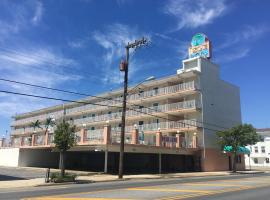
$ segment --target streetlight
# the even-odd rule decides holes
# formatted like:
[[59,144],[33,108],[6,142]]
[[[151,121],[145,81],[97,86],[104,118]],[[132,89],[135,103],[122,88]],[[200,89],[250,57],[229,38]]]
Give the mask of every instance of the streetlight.
[[131,93],[135,91],[135,89],[136,89],[141,85],[146,82],[149,81],[155,80],[155,77],[153,76],[151,76],[147,78],[142,81],[135,86],[129,91],[128,90],[128,94],[133,94]]
[[143,38],[139,40],[135,40],[134,42],[130,43],[127,44],[125,48],[126,50],[126,60],[121,62],[120,65],[120,71],[122,71],[125,73],[124,76],[124,83],[123,102],[122,118],[121,131],[121,139],[120,144],[119,163],[119,171],[118,178],[121,179],[123,178],[123,168],[124,152],[124,148],[125,130],[125,124],[126,106],[126,99],[128,92],[127,93],[128,83],[128,74],[129,56],[129,49],[135,49],[146,44],[147,44],[147,40],[143,37]]

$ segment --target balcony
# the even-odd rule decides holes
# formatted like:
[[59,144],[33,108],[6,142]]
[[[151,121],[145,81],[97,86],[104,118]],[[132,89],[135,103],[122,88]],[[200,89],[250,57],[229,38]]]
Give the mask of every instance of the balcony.
[[[189,82],[183,83],[172,86],[165,87],[152,90],[148,90],[143,92],[144,93],[136,94],[132,94],[127,97],[127,101],[131,102],[134,101],[151,98],[154,97],[162,96],[191,90],[195,90],[197,87],[197,85],[195,81],[191,81]],[[16,120],[12,122],[12,126],[19,126],[29,124],[36,121],[37,120],[44,121],[49,117],[53,117],[51,118],[57,119],[61,118],[63,115],[63,110],[62,110],[51,113],[47,113],[45,114],[23,119]],[[102,106],[89,104],[90,105],[79,106],[74,108],[66,109],[66,115],[72,115],[77,114],[86,113],[90,111],[103,110],[101,109],[106,110],[107,108],[106,106]],[[111,105],[122,104],[122,97],[118,97],[111,100],[101,101],[102,102],[97,102],[97,104],[106,105]]]
[[[190,90],[194,90],[197,88],[196,85],[195,81],[191,81],[189,82],[183,83],[172,86],[171,86],[160,88],[153,90],[144,91],[143,93],[136,94],[132,94],[127,97],[127,101],[131,102],[134,101],[150,98],[169,94],[173,94],[176,93]],[[87,113],[90,111],[103,110],[101,109],[106,110],[107,108],[106,106],[115,105],[120,104],[121,106],[123,100],[122,97],[118,97],[111,100],[101,101],[96,104],[100,104],[105,106],[94,105],[90,105],[92,104],[77,107],[69,109],[66,110],[66,114],[69,115]]]
[[[162,113],[178,112],[187,110],[191,109],[195,109],[200,107],[200,104],[195,100],[191,100],[189,101],[181,102],[156,106],[146,108],[130,110],[129,109],[126,113],[127,120],[135,117],[141,117],[147,115]],[[93,117],[84,118],[80,119],[76,119],[74,120],[74,124],[78,125],[85,124],[102,122],[109,121],[116,121],[121,119],[122,113],[123,112],[115,112],[117,113],[106,114]]]
[[52,113],[44,114],[33,117],[22,119],[16,120],[11,123],[12,126],[18,126],[25,125],[29,124],[38,120],[42,122],[43,121],[44,121],[48,118],[50,117],[55,119],[59,119],[59,118],[63,117],[63,110],[59,111],[53,112]]

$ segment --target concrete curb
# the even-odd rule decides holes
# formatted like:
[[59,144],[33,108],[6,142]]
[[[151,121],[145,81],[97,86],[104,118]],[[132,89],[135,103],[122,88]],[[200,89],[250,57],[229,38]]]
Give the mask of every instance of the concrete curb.
[[244,175],[255,174],[260,174],[267,173],[269,172],[259,171],[247,172],[241,171],[243,172],[238,172],[234,173],[230,172],[222,174],[212,174],[197,176],[173,176],[167,175],[169,176],[163,175],[165,176],[151,177],[141,177],[135,178],[137,177],[125,178],[121,179],[115,178],[117,179],[103,180],[96,181],[94,180],[78,180],[74,182],[56,183],[49,183],[39,184],[33,187],[48,186],[64,185],[79,184],[87,184],[91,183],[108,182],[124,181],[133,180],[138,180],[163,179],[175,179],[179,178],[184,179],[193,178],[197,178],[210,177],[217,176],[215,177],[221,176],[219,177],[226,176]]

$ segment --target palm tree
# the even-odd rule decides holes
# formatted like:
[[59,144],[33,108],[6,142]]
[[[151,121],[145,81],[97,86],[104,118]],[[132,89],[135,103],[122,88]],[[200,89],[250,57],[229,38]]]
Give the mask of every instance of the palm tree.
[[53,118],[49,117],[50,118],[47,118],[44,125],[45,125],[45,131],[44,136],[45,134],[45,137],[48,132],[49,127],[53,127],[55,124],[55,122]]
[[32,122],[30,126],[35,129],[34,130],[34,132],[36,128],[38,128],[42,129],[41,124],[42,123],[38,120],[34,121],[36,122]]
[[63,178],[65,174],[65,155],[67,150],[68,150],[76,144],[76,137],[75,133],[76,127],[75,125],[71,125],[67,122],[64,120],[57,124],[56,130],[54,132],[54,143],[56,148],[60,153],[59,165],[61,170],[61,177]]
[[32,141],[32,136],[35,132],[36,128],[38,128],[42,129],[41,124],[42,123],[38,120],[36,120],[36,121],[31,123],[30,126],[31,127],[34,129],[34,133],[30,134],[30,139],[31,137],[30,141],[31,139]]

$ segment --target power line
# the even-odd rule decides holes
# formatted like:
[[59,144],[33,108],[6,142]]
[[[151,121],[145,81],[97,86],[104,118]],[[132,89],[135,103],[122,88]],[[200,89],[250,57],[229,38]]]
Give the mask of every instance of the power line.
[[[32,84],[24,82],[21,82],[13,80],[8,79],[0,78],[0,81],[2,81],[19,84],[33,87],[45,89],[61,92],[66,93],[79,95],[81,96],[92,97],[105,100],[112,100],[112,99],[104,97],[102,97],[94,95],[83,93],[72,91],[65,90],[49,87],[42,86],[40,85]],[[219,125],[214,124],[206,122],[202,122],[197,120],[191,120],[190,118],[190,121],[198,122],[199,123],[206,124],[219,128],[226,129],[228,129]],[[156,111],[157,110],[148,107],[144,107],[147,109],[152,111]],[[129,103],[127,102],[129,105],[134,106],[139,106],[141,105]],[[168,114],[171,116],[178,117],[178,116],[172,114]],[[120,100],[115,100],[120,102],[122,101]],[[165,112],[160,112],[163,113]],[[165,114],[167,114],[166,112]]]
[[[123,108],[119,106],[117,106],[107,105],[95,103],[93,103],[82,101],[78,101],[65,99],[52,97],[48,97],[37,95],[23,93],[15,92],[4,90],[0,90],[1,93],[4,93],[17,95],[31,97],[44,99],[60,101],[68,102],[73,103],[78,103],[86,105],[91,104],[91,105],[95,105],[108,107],[119,108]],[[208,130],[215,131],[222,131],[220,130],[212,129],[205,127],[198,126],[191,124],[186,123],[184,122],[176,121],[166,118],[159,116],[158,116],[151,114],[139,110],[133,109],[129,109],[131,110],[157,118],[163,119],[174,122],[184,125],[191,126],[198,128],[204,128]],[[165,114],[167,114],[166,112]]]

